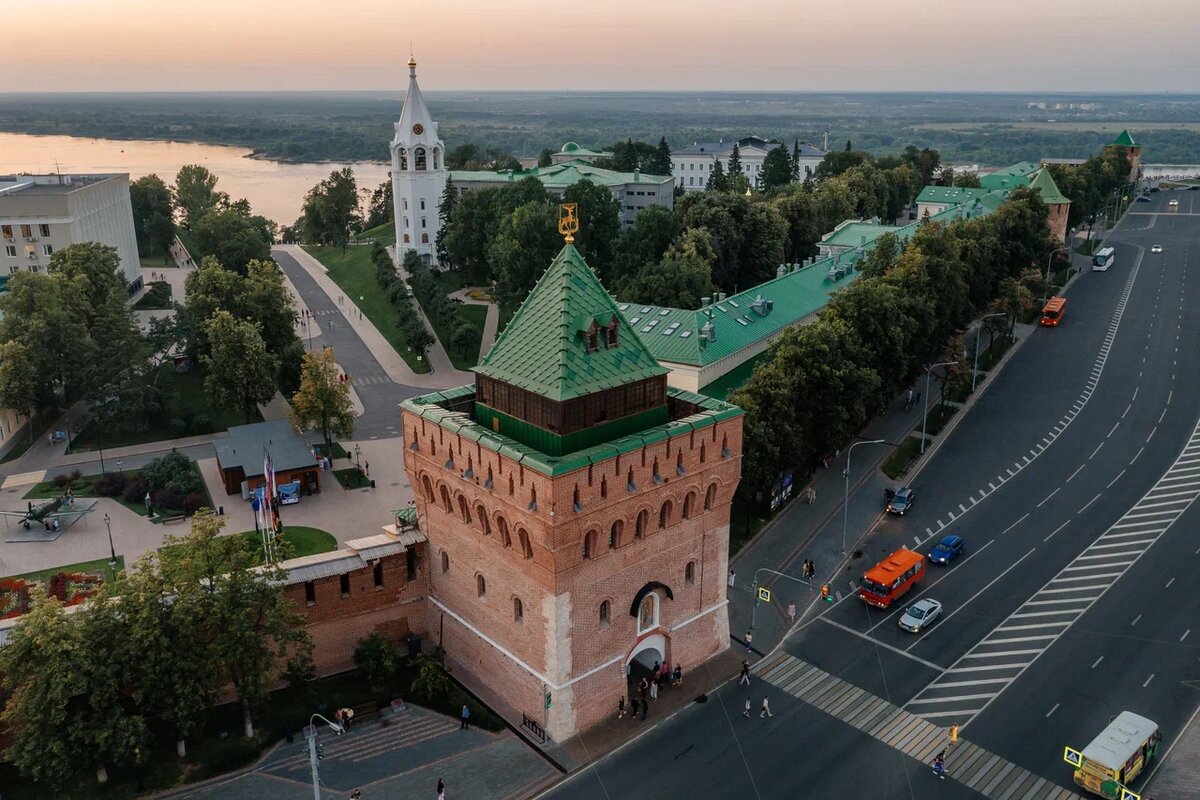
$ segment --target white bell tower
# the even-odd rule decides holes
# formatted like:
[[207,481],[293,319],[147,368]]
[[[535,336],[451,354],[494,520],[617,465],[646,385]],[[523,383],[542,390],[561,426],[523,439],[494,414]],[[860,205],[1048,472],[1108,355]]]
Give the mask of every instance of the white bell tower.
[[417,82],[415,58],[409,57],[410,83],[399,121],[394,124],[394,135],[390,146],[397,256],[402,259],[406,251],[415,250],[422,255],[428,265],[436,263],[435,241],[441,226],[439,205],[446,183],[445,146],[438,134],[438,123],[432,119]]

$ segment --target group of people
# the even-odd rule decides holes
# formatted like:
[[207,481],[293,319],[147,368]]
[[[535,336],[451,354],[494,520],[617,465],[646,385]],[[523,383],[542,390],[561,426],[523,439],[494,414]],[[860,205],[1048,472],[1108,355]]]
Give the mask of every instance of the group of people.
[[805,559],[802,564],[802,578],[810,578],[815,576],[815,563],[810,559]]
[[[627,709],[624,694],[618,698],[618,719],[624,718],[628,712],[630,718],[635,719],[640,715],[641,720],[646,720],[650,702],[658,699],[659,691],[669,686],[682,686],[683,680],[682,666],[678,662],[673,670],[666,664],[661,665],[656,661],[650,677],[643,677],[638,683],[637,694],[634,695],[632,679],[629,683],[630,704]],[[630,679],[630,667],[627,667],[627,679]]]
[[905,409],[908,410],[916,406],[921,401],[921,393],[919,392],[914,393],[913,389],[909,388],[905,394]]

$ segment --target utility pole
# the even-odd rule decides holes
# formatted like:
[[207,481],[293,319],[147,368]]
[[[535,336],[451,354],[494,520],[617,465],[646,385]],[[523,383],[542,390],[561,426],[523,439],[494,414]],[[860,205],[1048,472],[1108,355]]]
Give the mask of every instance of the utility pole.
[[978,366],[979,342],[983,320],[990,317],[1003,316],[1007,316],[1007,312],[995,312],[997,313],[987,314],[982,316],[979,321],[979,326],[976,330],[975,335],[975,351],[972,375],[972,393],[975,392]]
[[931,365],[926,372],[926,386],[924,396],[924,405],[922,423],[922,433],[920,451],[920,455],[924,453],[926,442],[926,426],[930,388],[929,381],[932,370],[940,366],[950,366],[958,362],[941,362]]
[[844,511],[843,520],[842,553],[843,555],[847,552],[846,542],[848,522],[848,485],[849,481],[852,450],[857,446],[867,444],[872,444],[885,443],[885,439],[878,439],[874,440],[868,440],[858,441],[851,444],[847,451],[847,461],[844,470],[844,498],[843,507]]
[[318,762],[321,756],[319,749],[315,720],[319,719],[327,724],[335,733],[340,734],[345,731],[340,724],[332,722],[319,714],[313,714],[310,718],[310,722],[306,730],[314,800],[321,800],[320,784]]

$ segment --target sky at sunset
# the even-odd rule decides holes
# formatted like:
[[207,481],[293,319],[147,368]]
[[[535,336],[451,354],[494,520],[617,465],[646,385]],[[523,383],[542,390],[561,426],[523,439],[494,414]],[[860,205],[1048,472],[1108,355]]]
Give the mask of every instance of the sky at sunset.
[[426,90],[485,89],[881,90],[955,90],[1200,91],[1200,0],[925,0],[916,4],[885,0],[759,0],[746,4],[700,0],[605,0],[589,3],[554,3],[541,0],[121,0],[0,0],[3,23],[10,33],[0,51],[0,91],[98,91],[403,89],[411,40]]

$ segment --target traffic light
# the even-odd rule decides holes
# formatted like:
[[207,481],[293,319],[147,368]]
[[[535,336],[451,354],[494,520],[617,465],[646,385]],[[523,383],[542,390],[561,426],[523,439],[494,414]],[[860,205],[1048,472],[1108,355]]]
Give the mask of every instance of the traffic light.
[[829,584],[822,584],[821,593],[822,599],[828,602],[833,602],[833,599]]
[[552,703],[552,695],[550,691],[545,691],[544,701],[545,709],[550,710]]
[[323,760],[324,756],[323,745],[318,744],[316,749],[318,761]]

